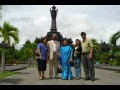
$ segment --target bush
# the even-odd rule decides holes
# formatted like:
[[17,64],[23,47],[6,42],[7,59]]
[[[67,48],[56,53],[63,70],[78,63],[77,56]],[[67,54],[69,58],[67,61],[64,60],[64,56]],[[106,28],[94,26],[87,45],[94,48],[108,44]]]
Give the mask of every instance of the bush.
[[99,62],[101,64],[108,64],[109,57],[109,53],[107,52],[101,54],[99,53],[95,54],[95,59],[94,57],[95,61],[95,62]]
[[21,61],[20,60],[16,60],[16,64],[21,64]]
[[14,60],[8,59],[10,60],[6,60],[6,64],[13,64],[14,62]]
[[115,58],[114,59],[109,61],[109,65],[114,66],[120,66],[120,51],[116,51],[115,54]]
[[109,63],[109,65],[114,66],[120,66],[120,65],[117,60],[113,59],[115,60],[110,60]]

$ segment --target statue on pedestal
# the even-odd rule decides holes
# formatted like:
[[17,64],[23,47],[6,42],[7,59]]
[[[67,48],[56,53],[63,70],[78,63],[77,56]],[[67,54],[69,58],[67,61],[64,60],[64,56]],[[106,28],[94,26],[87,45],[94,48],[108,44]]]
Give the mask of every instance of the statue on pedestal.
[[54,4],[52,8],[50,8],[50,11],[52,20],[51,27],[51,31],[56,31],[57,30],[56,25],[56,18],[58,10],[58,8],[57,10]]

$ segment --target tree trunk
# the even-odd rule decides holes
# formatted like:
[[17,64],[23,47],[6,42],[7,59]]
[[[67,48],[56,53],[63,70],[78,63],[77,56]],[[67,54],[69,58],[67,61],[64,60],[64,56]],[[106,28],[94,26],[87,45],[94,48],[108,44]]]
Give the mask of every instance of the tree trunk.
[[36,67],[37,62],[36,61],[36,57],[34,56],[33,55],[34,67]]
[[28,62],[28,67],[30,67],[30,60],[28,59],[27,58]]
[[2,55],[1,68],[1,72],[5,72],[5,49],[3,49],[2,51]]

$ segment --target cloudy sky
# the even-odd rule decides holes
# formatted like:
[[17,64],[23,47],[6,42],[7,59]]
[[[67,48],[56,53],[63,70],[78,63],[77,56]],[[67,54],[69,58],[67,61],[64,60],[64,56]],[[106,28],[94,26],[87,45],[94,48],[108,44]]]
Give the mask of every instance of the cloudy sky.
[[[83,31],[87,33],[87,37],[92,38],[94,38],[98,40],[98,42],[102,42],[100,41],[102,40],[108,43],[109,41],[110,36],[114,33],[120,30],[120,5],[56,5],[57,9],[58,7],[57,22],[57,28],[60,33],[65,37],[72,37],[74,41],[77,38],[81,39],[80,35],[80,31],[81,33]],[[9,23],[17,27],[18,27],[19,31],[20,43],[15,47],[18,49],[20,49],[27,39],[29,39],[33,42],[35,40],[36,36],[38,37],[45,36],[50,30],[51,23],[50,8],[53,6],[51,5],[4,5],[2,11],[2,22],[0,22],[1,23],[5,22],[3,21],[11,22]],[[118,44],[120,44],[120,38],[117,43]]]

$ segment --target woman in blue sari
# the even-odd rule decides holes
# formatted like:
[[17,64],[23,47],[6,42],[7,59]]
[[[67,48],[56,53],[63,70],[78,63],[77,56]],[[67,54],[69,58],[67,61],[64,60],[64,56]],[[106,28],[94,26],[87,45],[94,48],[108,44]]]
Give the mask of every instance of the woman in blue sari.
[[60,51],[60,61],[62,68],[62,79],[64,80],[68,80],[66,79],[70,80],[73,79],[72,70],[71,72],[70,63],[68,63],[72,60],[72,56],[73,50],[68,44],[67,46],[67,41],[66,38],[63,42],[63,46],[61,46]]

